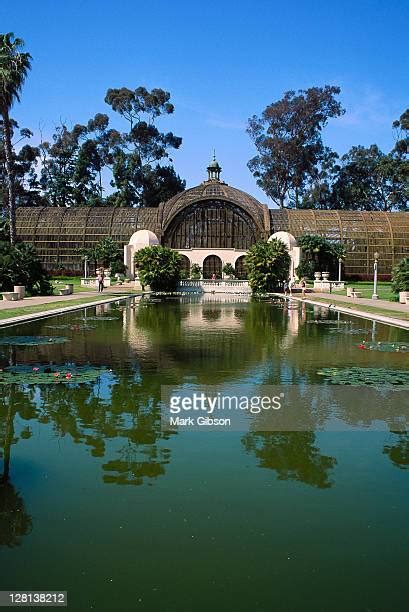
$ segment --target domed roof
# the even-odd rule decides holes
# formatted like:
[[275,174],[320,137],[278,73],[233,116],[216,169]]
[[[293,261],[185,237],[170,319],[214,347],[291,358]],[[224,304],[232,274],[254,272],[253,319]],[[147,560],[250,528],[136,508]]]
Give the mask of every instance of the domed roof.
[[195,187],[191,188],[179,193],[163,204],[162,223],[162,227],[165,229],[175,216],[183,209],[190,205],[201,201],[210,200],[220,200],[228,202],[239,207],[249,214],[262,231],[264,231],[268,214],[268,207],[260,202],[250,195],[221,181],[212,180],[208,180]]
[[152,231],[145,229],[139,230],[134,233],[129,240],[129,244],[139,248],[146,246],[158,245],[159,241],[156,235]]

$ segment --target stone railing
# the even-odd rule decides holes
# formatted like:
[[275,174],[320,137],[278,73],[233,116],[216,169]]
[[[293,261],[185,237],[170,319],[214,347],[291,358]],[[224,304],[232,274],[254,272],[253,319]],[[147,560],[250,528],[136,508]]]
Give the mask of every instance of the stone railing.
[[247,294],[251,292],[249,285],[247,280],[219,279],[216,280],[206,279],[197,280],[190,279],[186,280],[181,280],[178,285],[178,291],[192,293],[226,293]]

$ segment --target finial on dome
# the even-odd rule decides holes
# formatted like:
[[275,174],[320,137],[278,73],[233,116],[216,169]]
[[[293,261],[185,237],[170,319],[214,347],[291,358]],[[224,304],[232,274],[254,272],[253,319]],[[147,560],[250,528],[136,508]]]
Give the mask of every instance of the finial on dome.
[[214,149],[213,156],[213,160],[212,160],[207,168],[208,174],[208,180],[215,180],[220,181],[220,174],[222,169],[216,159],[215,151]]

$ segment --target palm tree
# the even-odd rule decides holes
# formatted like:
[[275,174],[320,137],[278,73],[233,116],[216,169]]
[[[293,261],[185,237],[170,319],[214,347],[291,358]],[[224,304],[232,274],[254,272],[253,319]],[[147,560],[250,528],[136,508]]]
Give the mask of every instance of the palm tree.
[[10,241],[13,245],[16,239],[15,218],[14,170],[13,164],[12,141],[11,143],[12,134],[11,121],[9,116],[9,112],[15,100],[20,101],[20,93],[27,74],[31,67],[31,55],[26,52],[22,52],[24,41],[15,37],[12,32],[4,34],[0,34],[0,113],[3,119],[3,133],[5,156],[5,166],[7,182],[10,231]]

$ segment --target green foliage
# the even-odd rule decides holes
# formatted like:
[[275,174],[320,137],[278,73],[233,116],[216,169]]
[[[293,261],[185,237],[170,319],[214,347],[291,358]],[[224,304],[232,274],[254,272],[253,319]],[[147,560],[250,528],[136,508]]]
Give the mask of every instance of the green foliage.
[[341,166],[336,180],[333,186],[333,207],[338,209],[357,210],[390,211],[396,209],[404,210],[408,209],[409,191],[409,161],[394,152],[388,155],[383,153],[377,145],[372,145],[367,148],[360,146],[354,146],[341,159]]
[[113,177],[111,185],[118,190],[109,198],[111,204],[118,206],[157,206],[161,200],[169,198],[185,188],[185,183],[176,174],[171,166],[160,166],[161,160],[169,159],[169,150],[179,148],[183,139],[171,133],[160,132],[155,123],[160,116],[173,114],[174,108],[170,101],[170,93],[160,89],[153,89],[149,92],[144,86],[133,90],[124,87],[107,90],[105,102],[127,122],[129,130],[119,135],[114,145],[110,147],[109,156]]
[[290,263],[291,261],[287,246],[280,240],[274,239],[269,242],[259,241],[249,249],[245,257],[245,263],[248,273],[249,284],[254,293],[265,293],[273,291],[278,288],[282,282],[288,278]]
[[409,291],[409,257],[403,259],[395,266],[393,270],[392,281],[392,290],[397,294],[404,291]]
[[198,264],[194,263],[193,263],[190,270],[190,278],[196,280],[197,280],[201,279],[202,275],[202,269]]
[[341,105],[335,98],[340,92],[340,88],[327,85],[323,88],[314,87],[304,90],[286,92],[282,99],[267,106],[260,117],[254,115],[249,121],[247,130],[257,149],[258,155],[249,161],[248,165],[256,179],[259,187],[279,206],[292,205],[299,206],[301,194],[307,177],[314,177],[320,164],[329,151],[323,145],[321,133],[329,118],[337,117],[345,113]]
[[223,267],[222,272],[223,270],[223,274],[230,277],[234,277],[235,273],[235,270],[231,263],[226,263]]
[[95,246],[89,249],[86,249],[82,251],[83,258],[87,257],[89,261],[94,262],[95,266],[101,265],[105,268],[111,267],[112,274],[118,273],[122,273],[125,271],[125,267],[122,262],[123,257],[122,252],[117,242],[111,238],[107,237],[98,242]]
[[49,277],[42,267],[41,263],[36,254],[34,247],[30,244],[20,243],[14,246],[4,241],[0,243],[0,291],[12,291],[14,285],[24,285],[31,295],[52,295],[53,289]]
[[306,259],[303,259],[298,266],[295,271],[298,278],[314,279],[313,278],[314,276],[315,266],[314,262]]
[[14,178],[15,174],[12,138],[12,122],[9,115],[9,111],[15,101],[20,101],[20,94],[26,77],[31,67],[31,57],[29,53],[23,51],[24,41],[14,37],[14,33],[0,34],[0,114],[3,120],[2,129],[2,140],[4,144],[4,166],[7,189],[10,229],[10,241],[13,245],[16,240],[15,217],[15,199]]
[[344,258],[346,251],[344,246],[340,243],[334,243],[319,235],[306,234],[298,238],[297,243],[302,250],[302,260],[296,271],[298,277],[313,278],[314,272],[318,271],[322,272],[327,270],[332,275],[336,273],[339,258]]
[[149,285],[153,291],[172,291],[176,289],[177,284],[181,277],[181,271],[183,263],[181,255],[177,252],[167,247],[156,245],[141,249],[135,253],[134,261],[138,271],[140,281],[143,286]]

